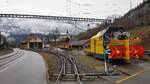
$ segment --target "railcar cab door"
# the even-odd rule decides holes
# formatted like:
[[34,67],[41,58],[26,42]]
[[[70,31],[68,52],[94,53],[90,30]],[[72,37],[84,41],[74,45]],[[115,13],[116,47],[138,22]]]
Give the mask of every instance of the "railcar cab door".
[[109,27],[107,31],[105,33],[103,37],[104,41],[103,39],[103,44],[105,45],[103,45],[105,50],[106,50],[110,49],[111,51],[111,52],[108,56],[108,58],[113,59],[129,59],[129,46],[128,42],[129,44],[128,40],[129,42],[128,37],[129,37],[125,31],[122,27]]
[[107,31],[104,33],[103,38],[104,48],[107,49],[108,44],[111,43],[112,40],[127,40],[128,38],[128,36],[124,29],[121,27],[109,27]]

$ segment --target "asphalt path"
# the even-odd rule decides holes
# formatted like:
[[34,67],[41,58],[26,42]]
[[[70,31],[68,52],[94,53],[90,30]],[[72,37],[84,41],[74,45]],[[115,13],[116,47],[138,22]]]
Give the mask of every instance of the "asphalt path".
[[47,75],[45,63],[42,57],[37,53],[31,51],[21,50],[24,54],[13,61],[6,65],[4,66],[6,67],[0,68],[0,84],[47,84],[47,77],[46,77]]
[[150,67],[146,66],[148,67],[146,68],[145,69],[138,72],[130,76],[124,78],[116,82],[118,84],[150,84]]

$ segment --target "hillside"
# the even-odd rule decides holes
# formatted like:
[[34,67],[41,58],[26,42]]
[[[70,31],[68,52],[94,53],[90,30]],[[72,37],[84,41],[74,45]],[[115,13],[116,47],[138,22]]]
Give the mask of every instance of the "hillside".
[[[148,1],[145,1],[139,5],[135,8],[126,13],[123,17],[116,19],[115,20],[112,24],[114,26],[120,26],[124,27],[127,31],[132,32],[144,32],[143,34],[138,37],[141,37],[143,39],[143,43],[142,43],[144,46],[146,50],[150,50],[150,43],[149,45],[150,39],[150,0],[146,0]],[[80,39],[88,39],[90,38],[97,33],[103,29],[104,29],[104,26],[100,26],[89,30],[86,32],[80,33],[78,37]]]
[[118,19],[117,18],[113,24],[115,25],[119,25],[123,26],[128,29],[134,28],[138,28],[136,27],[141,26],[150,25],[150,0],[146,0],[148,1],[145,1],[135,8],[126,13],[124,16]]
[[100,25],[92,29],[90,29],[85,32],[82,32],[76,37],[80,40],[89,39],[93,36],[95,35],[100,31],[106,28],[106,26],[104,25]]
[[127,13],[121,18],[119,19],[121,20],[117,20],[120,22],[115,21],[117,22],[113,24],[117,24],[116,23],[125,27],[126,29],[127,27],[127,31],[132,32],[143,32],[143,34],[138,36],[143,40],[142,44],[144,45],[145,50],[150,50],[150,43],[149,45],[150,39],[150,0],[146,0],[148,1],[145,1],[135,8],[131,10]]

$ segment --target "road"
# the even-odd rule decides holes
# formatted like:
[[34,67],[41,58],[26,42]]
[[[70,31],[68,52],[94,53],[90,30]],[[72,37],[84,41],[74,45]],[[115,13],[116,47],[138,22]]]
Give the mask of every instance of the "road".
[[150,74],[150,70],[148,68],[146,71],[142,71],[132,76],[128,77],[130,79],[126,79],[124,82],[123,80],[121,84],[150,84],[150,79],[149,78]]
[[47,84],[47,79],[46,74],[47,76],[46,68],[43,58],[37,53],[31,51],[21,50],[24,54],[20,57],[8,64],[7,65],[7,66],[2,69],[0,69],[0,84]]
[[132,76],[129,76],[117,81],[116,83],[119,84],[149,84],[150,80],[149,78],[150,74],[150,66],[149,68],[150,64],[150,63],[144,63],[139,65],[142,65],[142,67],[147,67],[145,69],[141,70],[140,71],[136,73],[131,75]]

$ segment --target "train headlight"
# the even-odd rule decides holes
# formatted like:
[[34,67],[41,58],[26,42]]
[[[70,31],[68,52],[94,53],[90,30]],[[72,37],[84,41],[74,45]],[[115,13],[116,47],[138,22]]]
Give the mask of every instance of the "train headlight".
[[137,50],[135,50],[134,53],[137,53]]
[[116,50],[116,54],[120,54],[120,50]]

